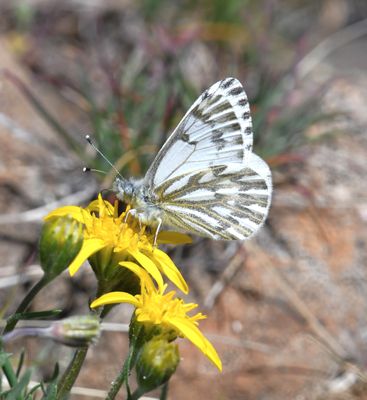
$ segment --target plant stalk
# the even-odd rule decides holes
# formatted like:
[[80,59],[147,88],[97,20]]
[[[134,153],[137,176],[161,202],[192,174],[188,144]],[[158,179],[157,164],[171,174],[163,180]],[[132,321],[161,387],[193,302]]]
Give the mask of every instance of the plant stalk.
[[84,361],[86,357],[89,346],[84,347],[80,348],[74,353],[74,356],[65,372],[64,373],[59,382],[58,385],[57,395],[55,400],[64,400],[69,393],[75,382],[79,374]]
[[31,289],[20,304],[13,315],[7,319],[7,323],[3,331],[3,335],[13,330],[20,319],[16,315],[26,311],[34,298],[39,292],[49,281],[44,274],[44,276],[31,288]]
[[166,382],[163,386],[161,391],[160,400],[165,400],[167,399],[168,391],[168,382]]
[[119,391],[121,387],[124,383],[126,384],[127,394],[127,398],[130,400],[131,398],[130,387],[129,389],[128,379],[131,368],[132,361],[135,356],[135,340],[131,341],[129,353],[120,372],[116,378],[112,383],[110,389],[106,398],[106,400],[114,400]]

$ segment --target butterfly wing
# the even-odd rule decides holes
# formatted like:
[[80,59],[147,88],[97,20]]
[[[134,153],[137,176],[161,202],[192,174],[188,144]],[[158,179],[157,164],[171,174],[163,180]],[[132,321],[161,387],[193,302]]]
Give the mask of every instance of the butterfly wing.
[[268,213],[272,192],[271,174],[268,166],[261,158],[252,153],[252,125],[249,106],[246,94],[240,82],[233,78],[226,78],[212,86],[196,100],[159,152],[145,176],[143,184],[150,192],[155,205],[161,210],[164,217],[163,223],[184,231],[215,239],[223,239],[228,240],[249,238],[261,227]]
[[244,164],[247,155],[251,153],[253,140],[251,116],[247,96],[240,82],[234,78],[227,78],[214,84],[199,97],[190,108],[177,127],[160,150],[150,167],[144,179],[145,187],[155,188],[169,179],[192,171],[196,171],[217,165],[224,165],[230,163]]
[[244,240],[255,234],[262,225],[268,213],[271,200],[272,187],[270,170],[268,166],[260,157],[252,153],[248,157],[246,166],[239,164],[231,164],[208,167],[199,171],[189,172],[171,178],[154,190],[159,200],[158,205],[164,212],[165,217],[164,222],[169,225],[184,231],[215,239],[233,240],[238,239]]

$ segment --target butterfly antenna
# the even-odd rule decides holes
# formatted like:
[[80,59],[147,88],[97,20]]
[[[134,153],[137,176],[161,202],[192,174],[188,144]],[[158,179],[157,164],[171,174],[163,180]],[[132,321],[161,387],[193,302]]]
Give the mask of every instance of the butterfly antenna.
[[83,171],[84,173],[91,172],[99,173],[105,175],[107,175],[107,172],[105,171],[100,170],[88,167],[83,167]]
[[[90,136],[91,135],[86,135],[85,138],[86,140],[95,150],[112,168],[116,173],[118,175],[122,178],[122,176],[115,166],[111,163],[108,159],[96,146],[93,142]],[[86,167],[84,169],[83,167],[83,172],[85,172],[92,171],[92,170]],[[99,171],[95,170],[98,172],[101,172]]]

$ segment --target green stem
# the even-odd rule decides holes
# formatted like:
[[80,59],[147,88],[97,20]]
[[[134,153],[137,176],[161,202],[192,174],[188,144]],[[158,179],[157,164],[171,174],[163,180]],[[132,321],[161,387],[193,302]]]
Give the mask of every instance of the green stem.
[[[76,350],[73,357],[63,375],[60,379],[58,383],[57,395],[55,400],[63,400],[68,395],[76,380],[79,374],[87,354],[88,348],[90,347],[86,346],[80,348]],[[91,311],[92,315],[96,313],[95,311]],[[96,314],[100,313],[98,310]]]
[[121,387],[124,383],[127,378],[127,373],[126,375],[127,367],[126,369],[127,364],[127,360],[126,360],[119,374],[112,383],[109,391],[107,395],[106,400],[114,400],[119,391]]
[[87,354],[88,346],[76,350],[73,358],[70,363],[68,367],[61,378],[58,384],[58,388],[57,393],[56,400],[63,400],[68,395],[76,380],[78,376],[82,366]]
[[38,293],[49,281],[44,275],[32,288],[24,298],[12,316],[8,318],[7,323],[4,329],[3,334],[5,334],[13,330],[20,318],[16,315],[26,311],[30,304]]
[[132,395],[128,397],[128,400],[137,400],[145,394],[145,391],[140,388],[137,388]]
[[165,400],[167,399],[168,389],[168,382],[166,382],[163,386],[161,391],[160,400]]
[[129,353],[120,372],[116,378],[112,383],[110,389],[106,398],[106,400],[114,400],[119,391],[122,386],[125,382],[127,391],[128,399],[131,397],[130,390],[128,383],[128,379],[131,368],[132,361],[135,356],[135,340],[131,341]]
[[[38,293],[48,282],[44,275],[40,280],[40,281],[36,283],[24,298],[17,308],[15,312],[12,316],[8,318],[7,323],[4,329],[3,334],[4,335],[8,333],[14,329],[16,325],[19,320],[19,314],[25,312],[34,298]],[[3,364],[2,369],[9,383],[10,387],[14,387],[18,382],[17,377],[8,358]],[[18,396],[16,400],[21,400],[23,396]]]

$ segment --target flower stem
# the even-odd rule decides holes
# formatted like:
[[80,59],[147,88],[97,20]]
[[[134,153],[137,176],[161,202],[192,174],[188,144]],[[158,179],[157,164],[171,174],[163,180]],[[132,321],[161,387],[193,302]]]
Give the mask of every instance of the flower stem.
[[110,389],[106,398],[106,400],[114,400],[119,391],[121,387],[124,383],[126,384],[127,394],[127,398],[129,399],[131,398],[130,387],[129,389],[128,379],[131,368],[132,361],[135,356],[135,340],[131,341],[129,353],[120,372],[116,378],[112,383]]
[[166,382],[162,387],[160,398],[160,400],[165,400],[167,399],[168,389],[168,382]]
[[126,360],[123,367],[120,372],[118,376],[116,378],[112,383],[110,389],[106,398],[106,400],[111,400],[115,399],[116,396],[121,387],[125,381],[126,379],[126,368],[127,360]]
[[133,393],[132,395],[128,397],[128,400],[137,400],[144,395],[145,391],[140,388],[137,388]]
[[13,330],[19,320],[18,314],[25,312],[34,298],[39,292],[49,281],[44,274],[44,276],[31,288],[31,289],[20,304],[13,315],[7,319],[7,323],[4,329],[3,334],[5,334]]
[[82,366],[87,354],[88,346],[85,346],[75,351],[74,356],[70,363],[68,367],[61,378],[58,384],[58,388],[57,393],[56,400],[62,400],[66,398],[74,384],[78,376]]
[[28,327],[24,327],[22,328],[14,329],[6,334],[3,335],[2,339],[4,343],[7,343],[12,341],[18,338],[27,336],[30,337],[30,336],[35,337],[44,337],[48,335],[49,331],[47,328]]
[[[87,354],[89,346],[84,346],[76,350],[73,357],[63,375],[60,379],[57,385],[58,389],[57,390],[57,395],[55,400],[62,400],[66,398],[74,384],[79,374]],[[95,315],[97,313],[92,310],[91,315]]]

